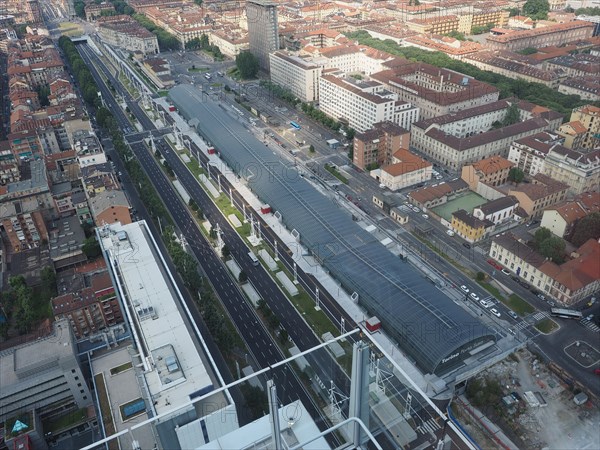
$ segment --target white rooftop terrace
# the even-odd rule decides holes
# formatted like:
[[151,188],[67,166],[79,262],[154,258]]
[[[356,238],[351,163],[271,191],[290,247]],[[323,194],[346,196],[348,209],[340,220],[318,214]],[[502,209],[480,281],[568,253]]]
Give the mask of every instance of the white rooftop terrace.
[[144,221],[139,221],[127,225],[113,224],[104,228],[100,232],[102,248],[106,251],[109,265],[116,277],[118,290],[121,296],[133,334],[144,364],[146,383],[158,414],[188,402],[192,394],[202,392],[206,393],[214,388],[210,375],[197,351],[193,351],[195,345],[176,302],[181,295]]

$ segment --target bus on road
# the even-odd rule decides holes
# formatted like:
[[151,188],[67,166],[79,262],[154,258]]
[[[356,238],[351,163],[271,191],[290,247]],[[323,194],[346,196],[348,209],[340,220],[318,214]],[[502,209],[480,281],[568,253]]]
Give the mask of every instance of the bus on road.
[[290,124],[292,127],[298,130],[302,129],[301,128],[301,126],[295,122],[291,121]]
[[576,319],[580,320],[584,317],[583,316],[582,312],[574,310],[565,309],[559,308],[551,308],[551,315],[555,317],[557,317],[569,319]]

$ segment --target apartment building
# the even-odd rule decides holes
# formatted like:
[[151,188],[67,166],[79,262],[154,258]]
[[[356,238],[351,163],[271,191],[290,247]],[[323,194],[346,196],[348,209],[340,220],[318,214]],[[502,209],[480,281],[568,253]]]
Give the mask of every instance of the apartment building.
[[277,9],[278,3],[265,0],[248,0],[246,3],[246,12],[248,28],[249,50],[258,58],[260,66],[264,70],[269,71],[269,54],[280,49],[279,38]]
[[544,257],[510,233],[503,233],[492,240],[489,256],[545,295],[565,305],[573,304],[597,291],[600,287],[600,243],[591,239],[576,250],[575,257],[562,264],[558,265]]
[[544,108],[539,109],[540,113],[534,116],[526,109],[527,105],[523,106],[519,103],[521,121],[510,125],[498,128],[497,124],[504,119],[511,102],[507,100],[503,100],[431,119],[415,122],[411,130],[411,145],[433,160],[456,171],[460,170],[464,165],[493,156],[506,156],[512,142],[527,136],[538,133],[546,129],[553,129],[558,126],[561,115],[557,121],[554,117],[554,113]]
[[412,19],[406,22],[406,26],[411,30],[421,34],[437,34],[442,35],[459,30],[460,17],[456,15],[440,15],[442,16],[419,19]]
[[291,91],[299,99],[304,102],[314,102],[319,100],[319,78],[321,74],[322,67],[298,56],[283,52],[274,52],[269,55],[270,61],[270,74],[272,82]]
[[363,132],[373,127],[374,123],[390,121],[410,131],[412,123],[419,119],[419,108],[399,100],[397,95],[385,89],[381,83],[374,81],[365,81],[343,76],[340,72],[326,71],[319,80],[319,102],[321,111],[336,120],[340,120],[359,132]]
[[99,18],[97,24],[98,34],[102,40],[109,44],[126,50],[132,52],[140,52],[145,55],[156,54],[160,52],[158,43],[157,36],[144,28],[136,21],[127,16],[115,16]]
[[594,148],[600,146],[600,107],[591,105],[586,105],[573,109],[570,119],[571,122],[579,122],[587,131],[580,145],[584,148]]
[[440,51],[452,58],[460,60],[464,60],[466,56],[479,53],[483,48],[481,44],[470,41],[463,41],[444,35],[418,35],[405,38],[403,44],[431,51]]
[[97,333],[106,328],[123,322],[123,317],[120,305],[118,300],[108,272],[91,275],[90,287],[85,287],[79,291],[67,293],[56,297],[51,300],[53,313],[56,320],[67,319],[70,323],[76,339],[81,339]]
[[482,220],[462,209],[452,213],[451,228],[454,232],[467,241],[471,243],[477,242],[487,237],[488,234],[491,233],[494,227],[494,223],[486,219]]
[[586,192],[598,191],[600,188],[600,149],[587,153],[575,151],[559,145],[552,148],[546,156],[543,173],[552,178],[568,185],[570,194],[579,194]]
[[540,172],[544,172],[544,161],[549,151],[556,146],[560,146],[564,140],[558,135],[546,131],[514,141],[511,145],[509,150],[508,159],[511,162],[519,169],[529,176],[533,176]]
[[570,22],[560,23],[530,30],[508,31],[503,34],[491,34],[486,37],[486,45],[493,50],[505,50],[516,51],[531,47],[538,48],[552,46],[560,46],[570,42],[587,39],[593,36],[594,24],[588,22],[575,20]]
[[575,197],[574,200],[565,202],[545,210],[543,214],[540,226],[549,229],[552,233],[561,238],[569,235],[572,231],[575,224],[580,220],[590,214],[600,212],[600,192],[586,192]]
[[564,141],[564,146],[568,148],[575,149],[582,148],[585,140],[587,136],[587,129],[581,122],[577,121],[572,121],[561,125],[558,129],[557,133]]
[[508,195],[514,196],[519,202],[520,207],[528,214],[530,218],[536,218],[540,217],[545,209],[565,200],[569,185],[555,180],[543,174],[539,173],[532,178],[530,183],[522,183],[515,187],[509,189]]
[[363,133],[357,133],[354,138],[353,143],[353,164],[364,170],[369,166],[377,165],[382,166],[390,164],[392,160],[392,156],[395,151],[402,148],[405,149],[409,147],[409,139],[410,135],[407,130],[392,122],[388,121],[374,124],[373,127]]
[[41,415],[56,410],[65,410],[72,406],[80,409],[92,405],[92,397],[86,383],[79,363],[78,352],[68,320],[62,319],[53,323],[47,333],[36,340],[0,352],[0,423],[20,412],[34,410]]
[[493,72],[514,79],[520,79],[531,82],[539,83],[555,89],[565,77],[564,72],[554,69],[544,69],[533,65],[534,61],[529,61],[529,58],[520,55],[512,52],[501,50],[477,52],[465,56],[463,59],[466,63],[472,64],[480,69]]
[[576,95],[580,96],[582,100],[591,101],[600,101],[600,77],[589,78],[587,77],[583,77],[579,78],[570,78],[561,82],[558,88],[558,92],[568,95]]
[[319,48],[315,51],[309,52],[306,46],[301,53],[310,53],[314,58],[314,63],[322,65],[324,69],[337,69],[345,73],[359,73],[369,75],[384,70],[384,64],[394,59],[393,55],[367,46],[344,44],[340,44],[329,47]]
[[90,3],[85,5],[85,11],[86,19],[89,23],[93,21],[97,18],[101,17],[104,11],[110,15],[115,14],[115,9],[113,4],[104,2],[100,4]]
[[590,79],[600,77],[600,56],[595,56],[590,54],[582,53],[580,54],[569,54],[556,57],[546,61],[543,64],[543,68],[547,70],[560,70],[568,77],[572,78],[581,77],[585,77]]
[[293,92],[296,96],[304,101],[319,101],[319,78],[323,70],[332,69],[345,73],[359,73],[369,75],[382,70],[384,62],[393,59],[393,55],[364,46],[333,43],[330,47],[315,46],[309,45],[300,52],[290,52],[278,51],[270,54],[270,63],[275,65],[271,69],[271,81]]
[[380,169],[379,178],[380,183],[392,191],[394,191],[431,180],[432,174],[432,164],[412,153],[407,149],[401,148],[393,154],[391,164]]
[[461,174],[461,179],[465,181],[469,186],[470,190],[476,192],[480,183],[492,186],[498,186],[508,181],[510,170],[514,165],[510,160],[497,156],[492,156],[462,167]]
[[241,51],[249,50],[249,40],[247,34],[240,29],[230,29],[214,30],[208,33],[209,40],[212,45],[218,46],[222,54],[234,59]]
[[81,168],[93,165],[106,163],[107,159],[106,155],[96,135],[92,132],[85,130],[77,130],[72,135],[73,148],[76,152],[78,164]]
[[511,219],[519,205],[518,200],[511,196],[506,196],[488,202],[475,208],[472,215],[480,220],[487,220],[491,222],[495,225],[505,222]]
[[432,66],[424,63],[415,63],[402,58],[397,58],[383,63],[384,70],[371,75],[371,78],[382,83],[390,91],[398,94],[398,99],[415,105],[421,109],[420,115],[422,119],[428,119],[491,103],[497,101],[499,97],[499,91],[492,86],[457,72]]
[[119,222],[124,225],[132,223],[130,210],[131,206],[123,191],[119,190],[104,190],[89,198],[88,203],[96,224],[99,226]]

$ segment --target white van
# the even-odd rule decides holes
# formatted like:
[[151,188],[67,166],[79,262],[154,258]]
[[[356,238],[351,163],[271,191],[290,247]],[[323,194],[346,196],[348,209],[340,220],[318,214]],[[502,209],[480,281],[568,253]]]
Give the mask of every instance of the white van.
[[248,255],[254,266],[258,266],[259,265],[259,261],[256,255],[251,251],[248,254]]

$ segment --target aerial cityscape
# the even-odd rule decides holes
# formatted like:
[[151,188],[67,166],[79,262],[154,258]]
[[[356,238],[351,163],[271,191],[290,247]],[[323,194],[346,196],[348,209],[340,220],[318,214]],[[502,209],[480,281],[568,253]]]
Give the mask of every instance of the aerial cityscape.
[[0,9],[0,450],[387,449],[441,450],[522,449],[600,449],[600,0],[300,0],[1,0]]

